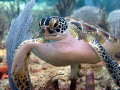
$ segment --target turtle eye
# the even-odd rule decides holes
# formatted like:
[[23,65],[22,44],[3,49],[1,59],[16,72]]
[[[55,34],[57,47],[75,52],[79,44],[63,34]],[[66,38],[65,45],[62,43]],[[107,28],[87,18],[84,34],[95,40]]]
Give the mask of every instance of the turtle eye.
[[58,26],[58,20],[55,18],[54,18],[50,20],[49,26],[51,30],[55,30]]
[[56,23],[55,21],[54,28],[55,29],[56,29],[58,25],[58,19]]
[[39,26],[40,28],[43,24],[45,20],[45,18],[42,18],[39,22]]

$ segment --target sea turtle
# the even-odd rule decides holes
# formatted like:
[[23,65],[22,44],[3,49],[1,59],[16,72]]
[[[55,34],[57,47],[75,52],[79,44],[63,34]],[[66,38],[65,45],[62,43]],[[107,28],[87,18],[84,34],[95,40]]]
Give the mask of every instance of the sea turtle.
[[62,66],[71,65],[71,85],[70,89],[73,90],[76,88],[72,89],[72,84],[76,81],[79,71],[81,65],[79,64],[83,63],[87,63],[94,64],[99,62],[102,61],[108,71],[110,75],[118,86],[120,86],[120,68],[119,66],[113,59],[110,55],[114,55],[115,53],[120,52],[120,40],[117,39],[111,35],[107,32],[106,32],[101,28],[97,26],[79,19],[75,19],[71,17],[65,17],[51,16],[47,16],[49,17],[42,18],[39,23],[40,29],[39,33],[33,38],[29,40],[26,40],[20,44],[20,45],[16,51],[13,60],[12,68],[11,73],[13,80],[18,88],[22,90],[30,90],[31,85],[29,81],[28,72],[28,60],[30,56],[30,54],[33,50],[33,53],[37,55],[38,57],[46,62],[55,66]]

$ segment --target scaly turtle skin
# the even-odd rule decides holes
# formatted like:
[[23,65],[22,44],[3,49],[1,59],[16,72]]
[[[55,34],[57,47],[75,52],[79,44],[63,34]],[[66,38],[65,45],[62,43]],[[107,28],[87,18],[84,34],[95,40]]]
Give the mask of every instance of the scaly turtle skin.
[[35,54],[41,59],[55,66],[62,66],[71,65],[71,85],[70,89],[73,90],[77,87],[72,88],[72,84],[76,81],[77,77],[79,74],[80,64],[83,63],[87,63],[94,64],[100,62],[101,60],[104,64],[109,73],[117,85],[120,86],[120,68],[110,55],[114,55],[115,53],[120,52],[120,44],[119,40],[112,36],[101,28],[92,24],[86,22],[82,20],[75,19],[70,17],[65,17],[65,18],[54,16],[50,16],[52,17],[46,17],[41,19],[39,23],[40,28],[40,32],[32,39],[24,41],[18,48],[15,53],[12,66],[12,72],[11,70],[12,77],[16,85],[19,89],[25,90],[30,90],[31,85],[29,81],[28,74],[28,60],[30,56],[31,51],[33,50],[34,54]]

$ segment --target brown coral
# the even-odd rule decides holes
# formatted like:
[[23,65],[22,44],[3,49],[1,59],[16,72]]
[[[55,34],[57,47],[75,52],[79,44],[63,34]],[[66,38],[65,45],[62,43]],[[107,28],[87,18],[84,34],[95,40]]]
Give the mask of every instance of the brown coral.
[[77,0],[59,0],[57,4],[56,5],[57,8],[59,12],[60,16],[64,17],[65,16],[69,16],[71,13],[73,9],[74,5],[76,1]]

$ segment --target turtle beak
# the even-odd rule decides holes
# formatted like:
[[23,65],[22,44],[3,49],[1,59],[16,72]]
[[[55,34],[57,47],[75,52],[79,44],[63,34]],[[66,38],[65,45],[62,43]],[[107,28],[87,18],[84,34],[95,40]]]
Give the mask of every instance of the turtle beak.
[[43,27],[41,27],[41,31],[44,36],[48,36],[57,35],[57,33],[53,30],[52,30],[47,26]]

